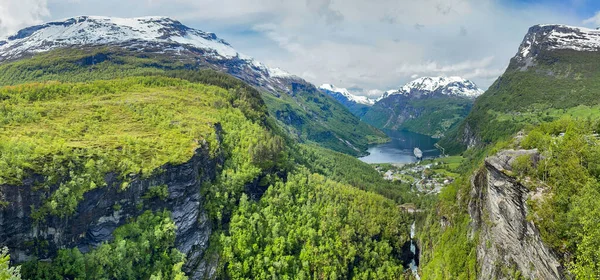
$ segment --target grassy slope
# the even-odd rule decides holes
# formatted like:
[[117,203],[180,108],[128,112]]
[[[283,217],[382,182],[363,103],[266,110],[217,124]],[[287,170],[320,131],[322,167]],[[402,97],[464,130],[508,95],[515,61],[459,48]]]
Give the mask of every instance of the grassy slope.
[[[0,85],[11,85],[25,82],[53,80],[75,82],[103,79],[110,79],[135,75],[161,75],[172,76],[173,72],[178,73],[185,70],[199,68],[193,58],[183,56],[174,58],[164,55],[139,52],[133,52],[112,48],[92,48],[87,50],[63,49],[40,54],[30,58],[0,65]],[[332,98],[318,91],[313,91],[306,87],[301,87],[292,95],[281,93],[279,98],[269,93],[263,94],[270,113],[278,119],[292,134],[296,134],[299,140],[308,140],[316,142],[328,148],[354,155],[363,154],[369,144],[388,141],[384,133],[366,124],[361,122],[344,107]],[[187,80],[187,76],[179,76]]]
[[300,91],[293,96],[283,95],[278,98],[266,93],[262,95],[271,114],[287,127],[290,134],[295,135],[299,138],[309,140],[318,143],[324,147],[352,155],[359,155],[365,152],[369,144],[385,142],[388,138],[384,133],[361,121],[349,112],[347,108],[340,104],[331,97],[319,91],[310,92]]

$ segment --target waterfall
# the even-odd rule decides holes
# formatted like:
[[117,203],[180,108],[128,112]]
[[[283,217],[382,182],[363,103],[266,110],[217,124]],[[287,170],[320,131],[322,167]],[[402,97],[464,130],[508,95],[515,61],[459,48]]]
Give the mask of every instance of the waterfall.
[[418,267],[416,264],[416,260],[418,257],[416,254],[416,247],[414,243],[415,231],[415,221],[412,222],[410,233],[410,250],[413,254],[413,258],[410,263],[410,268],[413,274],[417,280],[420,280],[420,276],[418,274]]

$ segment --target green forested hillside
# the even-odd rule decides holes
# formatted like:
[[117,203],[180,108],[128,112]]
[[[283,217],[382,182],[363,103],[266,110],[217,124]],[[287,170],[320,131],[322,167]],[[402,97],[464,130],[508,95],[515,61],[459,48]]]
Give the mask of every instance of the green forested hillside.
[[[53,80],[58,81],[78,82],[134,76],[147,76],[158,75],[176,77],[198,82],[197,74],[191,75],[184,73],[188,70],[209,69],[210,65],[199,65],[194,57],[180,56],[175,57],[162,54],[141,51],[135,52],[113,47],[89,47],[80,49],[59,49],[31,57],[0,65],[0,85],[11,85],[28,82]],[[387,138],[384,133],[360,121],[345,108],[330,97],[305,82],[292,85],[293,89],[290,93],[279,92],[278,96],[264,92],[264,97],[269,111],[289,132],[292,136],[301,141],[308,140],[318,143],[322,146],[353,155],[363,154],[369,144],[386,141]],[[243,82],[230,79],[223,85],[224,74],[207,79],[205,76],[202,81],[209,84],[219,83],[228,88],[239,87],[258,92]]]
[[440,141],[441,145],[449,150],[461,151],[465,148],[469,138],[475,139],[478,144],[491,144],[499,140],[505,139],[528,125],[536,125],[558,119],[562,115],[567,114],[575,116],[587,115],[593,117],[598,117],[596,105],[600,104],[600,81],[598,77],[600,73],[600,55],[596,52],[580,52],[572,50],[555,50],[551,51],[543,51],[537,56],[535,65],[524,69],[513,60],[504,74],[494,82],[484,94],[478,98],[471,112],[464,122],[445,138]]
[[218,123],[227,131],[240,131],[245,137],[234,140],[245,147],[256,146],[248,156],[259,167],[273,164],[265,161],[275,162],[271,153],[277,154],[282,148],[273,148],[269,142],[281,142],[260,126],[260,122],[265,116],[259,99],[234,90],[228,91],[218,87],[201,85],[171,78],[147,77],[73,84],[50,82],[42,84],[27,84],[0,89],[2,110],[0,116],[0,185],[17,185],[28,176],[35,174],[45,176],[44,186],[49,190],[51,185],[59,184],[58,190],[50,194],[50,198],[42,209],[38,209],[39,218],[49,213],[62,216],[72,213],[85,192],[98,187],[106,186],[104,177],[106,173],[117,172],[126,188],[129,174],[138,174],[144,177],[150,176],[165,164],[180,164],[189,160],[200,145],[205,142],[214,150],[219,148],[215,138],[213,126]]
[[291,176],[286,183],[278,183],[270,188],[258,203],[250,203],[246,197],[242,197],[239,207],[232,218],[228,235],[222,235],[224,259],[227,263],[226,274],[234,279],[266,279],[279,278],[312,279],[399,279],[403,273],[402,263],[399,259],[400,249],[407,239],[408,223],[407,218],[401,215],[394,201],[329,180],[320,175],[308,175],[305,170]]
[[[104,188],[128,188],[131,181],[158,175],[164,166],[181,164],[189,160],[200,146],[207,145],[214,156],[221,152],[226,158],[215,181],[202,189],[209,218],[216,230],[211,239],[211,250],[221,256],[218,277],[269,279],[274,273],[322,278],[333,277],[398,279],[404,273],[399,255],[403,244],[408,238],[409,217],[397,208],[398,203],[409,199],[408,187],[383,180],[374,169],[352,157],[312,145],[299,145],[275,124],[258,92],[235,79],[209,70],[181,70],[165,72],[157,68],[131,68],[120,73],[108,64],[105,70],[92,70],[98,77],[87,82],[76,82],[89,79],[89,71],[76,68],[62,76],[59,64],[37,74],[20,75],[16,64],[34,66],[33,60],[0,66],[15,75],[3,76],[5,83],[18,85],[0,87],[0,188],[17,187],[32,175],[40,178],[38,190],[45,198],[45,203],[32,214],[39,223],[59,216],[68,220],[88,191]],[[173,222],[167,209],[161,212],[147,211],[113,232],[114,239],[84,254],[76,247],[61,248],[51,262],[34,260],[23,264],[23,274],[27,279],[100,278],[127,279],[186,279],[181,267],[186,258],[175,248]],[[255,181],[268,190],[259,200],[249,200],[245,187]],[[153,186],[145,197],[165,197],[165,186]],[[121,183],[117,186],[107,186],[106,176],[115,173]],[[51,78],[62,81],[19,83],[20,79],[41,81]],[[43,239],[31,245],[44,251]],[[0,207],[15,202],[1,201]]]
[[[305,89],[307,91],[301,90],[296,95],[275,97],[268,93],[262,94],[270,114],[278,119],[284,126],[289,134],[299,139],[303,138],[327,148],[352,155],[363,155],[369,144],[380,143],[387,141],[387,135],[373,127],[366,124],[353,115],[344,107],[328,95],[316,90]],[[315,125],[315,120],[327,120],[319,125]]]
[[375,103],[364,116],[362,120],[374,126],[382,129],[401,130],[406,130],[426,135],[439,137],[444,135],[448,130],[453,128],[463,120],[469,112],[473,103],[473,99],[462,97],[448,96],[413,98],[400,95],[394,95]]
[[538,149],[543,157],[540,162],[533,162],[531,157],[521,157],[514,163],[515,175],[522,179],[530,190],[545,193],[542,197],[528,202],[532,210],[531,218],[540,230],[543,240],[562,256],[562,261],[578,279],[600,279],[600,251],[600,230],[598,217],[600,217],[600,159],[600,139],[596,133],[600,128],[599,120],[587,121],[564,118],[557,121],[541,125],[531,131],[521,144],[525,149]]

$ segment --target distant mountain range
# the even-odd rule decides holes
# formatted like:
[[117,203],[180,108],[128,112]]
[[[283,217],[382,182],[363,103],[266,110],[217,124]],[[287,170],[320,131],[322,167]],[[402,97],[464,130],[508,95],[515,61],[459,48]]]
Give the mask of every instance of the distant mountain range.
[[318,88],[323,92],[331,96],[343,105],[348,108],[351,113],[360,118],[363,116],[376,101],[376,99],[372,99],[365,96],[356,95],[351,93],[345,88],[338,88],[333,85],[329,84],[323,84]]
[[401,95],[413,97],[416,97],[424,95],[439,95],[456,96],[470,98],[475,98],[483,93],[483,90],[477,87],[473,82],[459,77],[453,76],[451,77],[423,77],[413,80],[397,90],[392,90],[385,92],[383,96],[378,100],[381,100],[394,95]]
[[382,129],[401,130],[408,130],[437,137],[443,136],[446,131],[461,121],[468,113],[476,97],[484,93],[473,82],[459,77],[422,77],[408,83],[397,90],[386,91],[381,97],[375,99],[354,95],[344,88],[338,88],[329,84],[322,85],[320,89],[333,97],[348,108],[354,114],[366,122]]

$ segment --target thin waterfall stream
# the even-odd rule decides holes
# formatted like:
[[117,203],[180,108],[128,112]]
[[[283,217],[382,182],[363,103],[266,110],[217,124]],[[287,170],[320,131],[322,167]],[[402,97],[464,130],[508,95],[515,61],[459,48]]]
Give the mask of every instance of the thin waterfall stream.
[[413,274],[417,280],[420,280],[420,277],[418,273],[418,269],[417,260],[418,256],[416,250],[416,245],[414,244],[415,230],[415,221],[412,222],[410,233],[410,250],[413,255],[413,257],[411,261],[409,266]]

